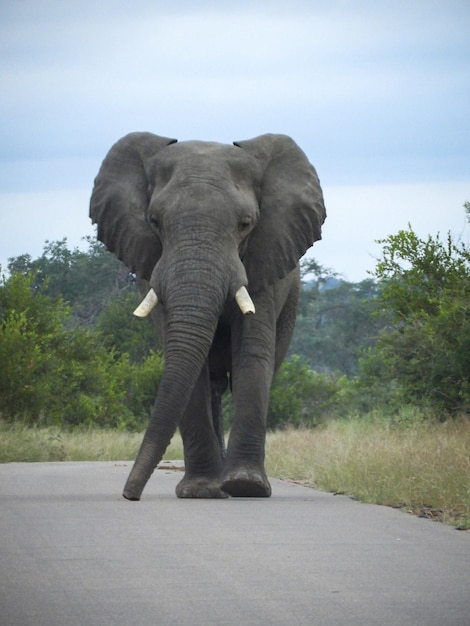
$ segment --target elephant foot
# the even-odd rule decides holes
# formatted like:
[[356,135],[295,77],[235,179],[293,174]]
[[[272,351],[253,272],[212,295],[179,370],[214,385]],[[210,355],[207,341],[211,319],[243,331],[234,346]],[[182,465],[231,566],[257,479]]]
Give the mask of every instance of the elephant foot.
[[132,501],[139,501],[143,490],[147,481],[140,476],[135,477],[136,472],[133,467],[133,469],[127,480],[122,494],[125,499]]
[[130,490],[125,489],[122,494],[124,498],[130,501],[138,501],[140,500],[140,496],[136,495],[135,493]]
[[271,497],[271,486],[264,472],[256,470],[239,469],[226,473],[222,480],[221,489],[232,497]]
[[228,494],[221,490],[219,480],[205,477],[187,477],[185,476],[176,487],[176,494],[178,498],[217,498],[219,499],[228,497]]

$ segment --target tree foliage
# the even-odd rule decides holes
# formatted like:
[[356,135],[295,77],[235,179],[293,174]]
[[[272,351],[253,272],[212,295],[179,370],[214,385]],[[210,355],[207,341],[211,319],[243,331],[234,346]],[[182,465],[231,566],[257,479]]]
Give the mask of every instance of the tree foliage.
[[[462,243],[431,236],[421,240],[410,227],[381,241],[383,251],[371,279],[356,283],[347,282],[311,259],[302,266],[303,281],[296,326],[288,358],[273,381],[267,422],[270,428],[318,424],[328,416],[360,414],[382,407],[399,411],[406,405],[430,406],[444,414],[470,408],[470,250]],[[124,428],[141,428],[146,422],[154,400],[163,368],[163,360],[151,321],[136,319],[132,314],[141,297],[134,276],[100,244],[88,239],[88,250],[68,249],[66,240],[46,243],[42,255],[34,260],[27,254],[9,260],[9,276],[0,278],[0,418],[8,421],[21,420],[29,424],[96,425]],[[230,401],[224,399],[229,419],[232,411]],[[464,206],[470,222],[470,202]]]
[[391,323],[379,336],[377,344],[364,358],[361,364],[362,379],[366,385],[378,380],[389,388],[389,396],[409,403],[426,402],[447,411],[463,410],[470,406],[470,249],[462,243],[454,243],[449,234],[444,242],[437,236],[420,239],[410,227],[381,241],[383,249],[374,273],[380,284],[379,305]]
[[268,427],[272,429],[281,428],[288,426],[298,427],[303,426],[315,426],[321,423],[331,412],[335,404],[338,387],[335,377],[313,371],[298,355],[295,355],[283,363],[272,384],[268,414]]
[[136,290],[135,279],[121,262],[112,254],[106,251],[102,243],[87,237],[88,250],[68,249],[66,238],[55,242],[46,241],[42,255],[37,259],[33,260],[30,255],[26,254],[9,260],[8,269],[11,274],[33,275],[34,287],[53,298],[59,296],[70,305],[76,323],[91,325],[113,295],[127,289]]
[[128,354],[130,359],[134,363],[141,363],[150,352],[159,349],[159,343],[153,325],[147,320],[135,317],[132,313],[138,305],[141,299],[139,293],[134,289],[122,289],[111,297],[103,307],[93,326],[98,332],[104,346],[109,350],[113,350],[116,355]]
[[325,373],[352,376],[358,372],[360,355],[364,349],[374,344],[377,335],[386,322],[374,316],[376,305],[377,285],[371,280],[366,280],[359,283],[352,283],[341,280],[330,274],[324,274],[322,270],[314,279],[304,283],[300,298],[295,330],[289,351],[290,355],[299,354],[313,370]]
[[38,286],[38,278],[33,274],[13,273],[9,279],[3,278],[0,283],[0,415],[6,421],[19,420],[32,424],[87,425],[129,427],[142,426],[153,403],[163,366],[161,354],[150,352],[138,363],[132,363],[127,353],[118,354],[103,343],[99,332],[91,328],[83,328],[71,323],[71,309],[60,296],[54,297],[47,295],[47,281],[43,282],[44,290]]

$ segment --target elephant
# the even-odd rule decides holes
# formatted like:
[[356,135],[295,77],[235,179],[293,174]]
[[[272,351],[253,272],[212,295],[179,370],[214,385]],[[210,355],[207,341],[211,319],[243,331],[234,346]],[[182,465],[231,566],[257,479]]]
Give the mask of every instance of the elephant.
[[[133,132],[118,140],[108,152],[95,179],[90,202],[90,218],[97,227],[97,236],[149,290],[135,314],[142,317],[150,314],[162,343],[165,359],[163,373],[144,437],[123,491],[124,498],[137,501],[178,427],[183,441],[185,473],[176,488],[176,496],[186,498],[269,497],[272,491],[265,469],[266,424],[270,386],[274,375],[286,354],[293,330],[300,285],[299,259],[320,237],[326,213],[318,175],[300,147],[288,135],[268,134],[230,144],[192,140],[183,142],[146,132]],[[233,397],[234,413],[226,451],[221,430],[220,398],[229,386]]]

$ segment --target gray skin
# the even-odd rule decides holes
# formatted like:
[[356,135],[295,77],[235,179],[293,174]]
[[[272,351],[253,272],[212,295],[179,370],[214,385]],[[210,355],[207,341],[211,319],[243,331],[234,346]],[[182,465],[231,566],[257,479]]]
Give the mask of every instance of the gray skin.
[[[176,490],[177,497],[220,498],[230,496],[268,497],[272,492],[264,467],[267,408],[271,382],[286,353],[293,330],[300,282],[298,265],[300,257],[321,235],[321,227],[326,216],[321,188],[314,168],[294,141],[285,135],[265,135],[231,145],[196,141],[181,142],[147,133],[130,133],[115,144],[108,153],[95,180],[90,209],[91,220],[98,225],[98,238],[158,295],[158,305],[152,315],[164,346],[165,366],[157,396],[141,447],[122,494],[129,500],[139,500],[146,484],[179,426],[184,446],[185,473]],[[234,416],[226,453],[220,431],[220,397],[229,385],[233,394]],[[243,315],[233,298],[241,285],[247,287],[257,312]]]

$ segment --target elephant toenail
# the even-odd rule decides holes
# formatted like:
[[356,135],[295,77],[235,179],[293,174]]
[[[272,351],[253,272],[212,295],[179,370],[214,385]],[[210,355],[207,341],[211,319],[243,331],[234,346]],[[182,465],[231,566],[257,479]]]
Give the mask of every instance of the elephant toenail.
[[252,475],[252,481],[261,485],[264,485],[264,480],[262,476],[259,473],[255,472]]

